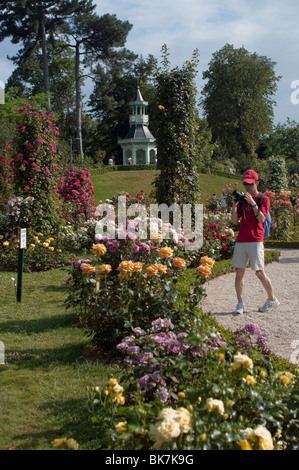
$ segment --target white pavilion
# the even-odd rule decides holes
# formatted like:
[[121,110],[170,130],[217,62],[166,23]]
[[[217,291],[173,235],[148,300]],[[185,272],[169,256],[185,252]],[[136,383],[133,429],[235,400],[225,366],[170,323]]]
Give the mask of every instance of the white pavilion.
[[147,112],[148,102],[144,101],[138,86],[134,102],[129,102],[130,110],[129,122],[130,126],[130,130],[124,139],[118,139],[118,143],[122,147],[123,155],[123,164],[125,165],[134,164],[132,165],[141,164],[155,164],[156,160],[157,150],[154,136],[151,133],[148,127],[149,119]]

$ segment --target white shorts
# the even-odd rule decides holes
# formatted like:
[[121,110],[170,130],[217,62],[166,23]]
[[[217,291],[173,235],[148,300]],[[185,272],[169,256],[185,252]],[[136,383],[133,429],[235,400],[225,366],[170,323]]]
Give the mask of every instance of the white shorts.
[[232,266],[236,268],[246,268],[249,259],[250,265],[252,270],[257,271],[259,270],[264,271],[264,242],[251,242],[249,243],[236,243],[233,254],[232,262]]

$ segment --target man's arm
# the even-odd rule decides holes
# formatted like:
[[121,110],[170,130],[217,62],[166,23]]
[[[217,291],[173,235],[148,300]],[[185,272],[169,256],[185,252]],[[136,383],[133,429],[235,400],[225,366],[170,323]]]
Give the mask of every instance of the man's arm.
[[237,224],[239,219],[238,208],[238,204],[234,198],[233,198],[232,202],[231,219],[233,224]]

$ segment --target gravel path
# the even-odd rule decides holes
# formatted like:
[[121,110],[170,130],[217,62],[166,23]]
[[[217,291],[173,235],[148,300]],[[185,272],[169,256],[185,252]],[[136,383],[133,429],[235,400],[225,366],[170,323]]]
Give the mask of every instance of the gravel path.
[[251,269],[247,269],[245,275],[244,301],[246,311],[243,315],[237,316],[233,315],[237,301],[234,287],[235,273],[226,274],[210,281],[206,285],[207,296],[204,300],[202,306],[204,312],[209,312],[217,319],[218,323],[233,331],[250,323],[258,324],[263,333],[267,333],[269,340],[268,346],[273,353],[299,365],[299,250],[285,249],[280,249],[281,255],[278,261],[265,265],[265,272],[271,279],[275,295],[281,303],[277,308],[265,313],[258,312],[258,308],[263,305],[266,299],[266,294],[262,286]]

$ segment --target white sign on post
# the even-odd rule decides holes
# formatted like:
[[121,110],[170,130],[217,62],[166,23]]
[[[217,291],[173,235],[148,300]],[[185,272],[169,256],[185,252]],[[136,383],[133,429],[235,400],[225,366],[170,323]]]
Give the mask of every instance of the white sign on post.
[[27,230],[25,227],[24,229],[20,229],[20,247],[21,249],[26,248],[27,240]]

